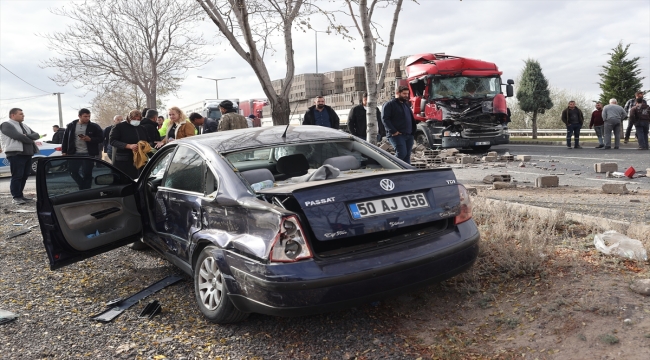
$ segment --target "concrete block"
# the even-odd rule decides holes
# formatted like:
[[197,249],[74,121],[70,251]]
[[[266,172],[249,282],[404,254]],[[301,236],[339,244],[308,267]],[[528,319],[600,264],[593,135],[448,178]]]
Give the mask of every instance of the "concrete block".
[[425,169],[427,168],[427,164],[423,162],[414,162],[416,163],[412,163],[411,165],[418,169]]
[[384,143],[379,146],[382,150],[388,150],[391,146],[388,144]]
[[492,175],[484,176],[483,183],[490,184],[491,184],[495,182],[511,182],[511,176],[507,174],[494,174]]
[[456,158],[453,156],[449,156],[445,158],[445,162],[448,163],[456,163]]
[[543,188],[550,187],[558,187],[559,185],[559,177],[555,176],[539,176],[538,178],[537,176],[535,183],[535,187]]
[[455,148],[452,148],[444,150],[448,155],[452,155],[452,156],[458,153],[460,153],[458,152],[460,151]]
[[492,156],[497,157],[498,155],[499,154],[495,151],[491,151],[487,153],[487,156]]
[[617,163],[596,163],[595,162],[594,167],[595,172],[600,173],[614,172],[618,171],[618,168]]
[[497,157],[495,156],[483,156],[482,159],[483,162],[493,162],[497,160]]
[[494,190],[499,190],[503,189],[516,188],[516,184],[515,184],[508,182],[503,182],[497,181],[492,184]]
[[507,155],[503,155],[501,158],[502,161],[514,161],[514,157],[515,156],[511,155],[505,154]]
[[531,160],[531,156],[529,155],[517,155],[516,159],[519,161],[522,161],[527,162]]
[[475,187],[466,186],[466,189],[470,195],[477,195],[477,188]]
[[628,188],[627,190],[626,184],[603,184],[602,186],[602,190],[604,193],[611,194],[627,194],[628,192]]
[[473,164],[474,162],[474,158],[470,156],[464,156],[466,157],[462,157],[458,158],[458,163],[463,164]]

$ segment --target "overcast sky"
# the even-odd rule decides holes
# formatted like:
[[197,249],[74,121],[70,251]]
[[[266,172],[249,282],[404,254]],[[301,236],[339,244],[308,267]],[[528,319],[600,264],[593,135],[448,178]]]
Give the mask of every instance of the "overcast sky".
[[[419,4],[406,0],[399,22],[392,58],[418,53],[438,52],[495,62],[503,72],[503,79],[515,79],[523,68],[523,60],[533,58],[538,60],[551,85],[582,93],[595,100],[600,92],[598,73],[609,58],[607,53],[621,41],[625,44],[631,43],[630,55],[639,57],[645,91],[650,89],[650,0],[586,0],[582,1],[552,0],[539,1],[511,0],[494,1],[490,0],[418,0]],[[33,99],[5,100],[62,91],[64,125],[75,118],[78,108],[87,107],[94,94],[86,89],[76,89],[73,83],[61,88],[48,78],[56,74],[56,69],[40,67],[43,60],[58,55],[48,49],[46,41],[39,34],[65,30],[67,19],[52,14],[48,9],[64,6],[71,1],[0,0],[0,63],[28,83],[22,81],[0,67],[0,118],[6,119],[9,108],[20,107],[25,111],[27,124],[39,132],[51,134],[51,125],[59,122],[56,96],[49,95]],[[216,78],[236,76],[235,80],[219,81],[219,97],[243,99],[265,97],[258,81],[246,63],[224,42],[220,44],[214,23],[197,21],[197,30],[213,43],[211,52],[217,56],[202,68],[188,71],[185,81],[179,85],[177,95],[163,100],[167,106],[183,106],[215,96],[214,82],[197,78],[198,75]],[[361,40],[348,41],[336,36],[318,33],[318,68],[321,73],[364,64]],[[314,32],[294,31],[296,74],[315,72],[315,49]],[[285,77],[284,53],[277,53],[266,60],[272,79]],[[381,23],[390,24],[391,13],[387,12],[374,19]],[[326,30],[328,24],[313,22],[314,29]],[[378,58],[383,59],[384,51],[381,47]]]

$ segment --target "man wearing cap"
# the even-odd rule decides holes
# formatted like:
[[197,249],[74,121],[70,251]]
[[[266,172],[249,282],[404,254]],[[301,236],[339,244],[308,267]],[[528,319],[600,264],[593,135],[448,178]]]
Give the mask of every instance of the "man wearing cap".
[[229,100],[224,100],[219,104],[219,108],[222,115],[218,125],[218,131],[232,130],[239,129],[243,129],[248,128],[248,124],[245,117],[237,113],[232,102]]

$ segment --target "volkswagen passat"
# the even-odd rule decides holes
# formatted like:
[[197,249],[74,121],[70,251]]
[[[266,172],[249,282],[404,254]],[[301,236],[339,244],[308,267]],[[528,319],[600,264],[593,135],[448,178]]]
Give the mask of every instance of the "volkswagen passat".
[[[278,126],[228,131],[192,137],[170,143],[158,151],[149,161],[136,181],[98,159],[67,156],[41,159],[37,176],[37,212],[51,269],[56,269],[133,242],[150,246],[194,279],[195,297],[200,310],[211,322],[222,323],[241,321],[251,312],[275,315],[292,316],[328,311],[421,287],[453,276],[469,268],[477,258],[479,234],[472,217],[470,200],[466,189],[457,183],[453,172],[448,168],[417,170],[384,151],[360,139],[337,130],[316,126]],[[50,168],[66,168],[67,172],[51,172]]]

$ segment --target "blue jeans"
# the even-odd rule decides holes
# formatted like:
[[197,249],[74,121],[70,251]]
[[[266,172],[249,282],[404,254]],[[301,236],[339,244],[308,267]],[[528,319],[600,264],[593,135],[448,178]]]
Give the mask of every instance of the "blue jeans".
[[394,135],[388,137],[388,140],[395,149],[396,154],[395,155],[397,158],[409,164],[410,164],[410,157],[412,149],[414,143],[414,139],[413,135],[407,134],[401,134],[396,136]]
[[571,147],[571,140],[572,134],[575,138],[575,147],[578,147],[579,145],[580,130],[582,126],[582,125],[578,123],[573,123],[575,124],[569,124],[567,127],[567,137],[566,135],[567,143],[567,147]]
[[649,148],[648,140],[648,136],[650,125],[650,123],[646,121],[638,121],[635,125],[637,137],[639,145],[640,148],[647,149]]
[[600,145],[604,145],[604,125],[600,125],[602,126],[594,126],[594,129],[598,139]]
[[10,183],[10,191],[13,198],[22,198],[24,189],[31,170],[31,163],[32,155],[15,155],[6,158],[10,163],[11,178]]
[[93,171],[94,164],[92,161],[74,160],[68,160],[68,171],[73,180],[76,182],[80,190],[90,189],[92,185],[93,175],[92,171]]

